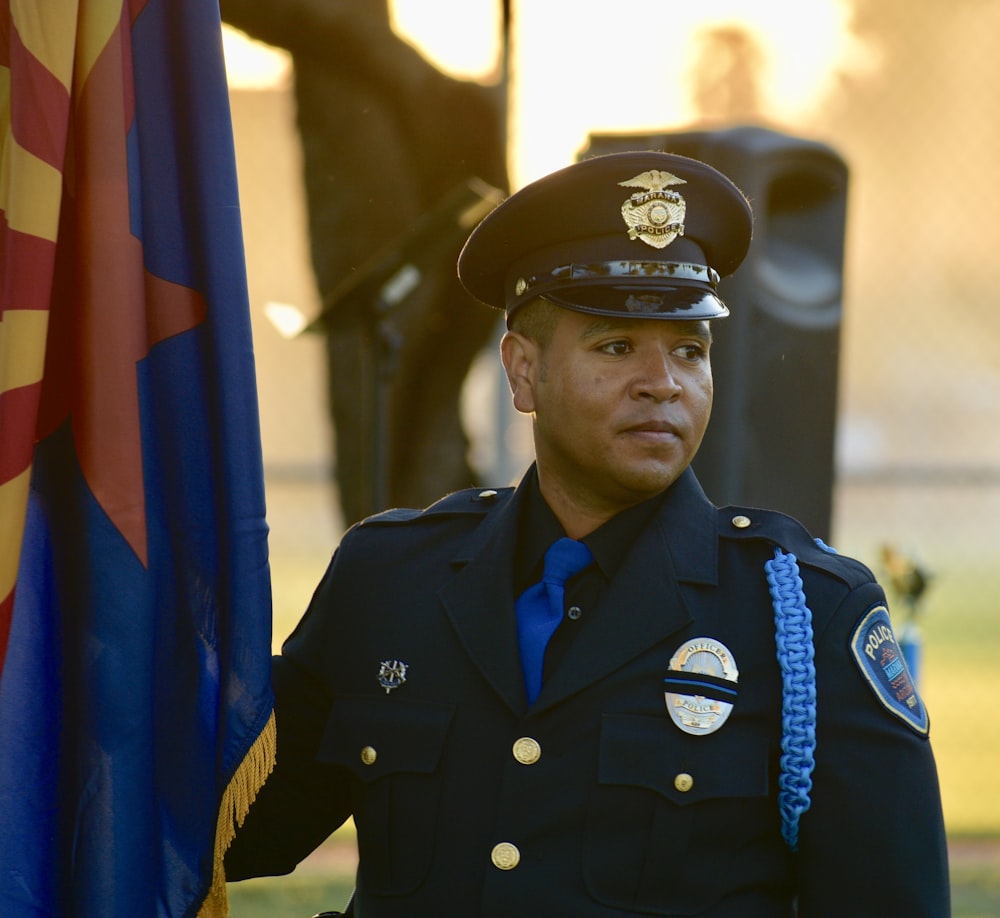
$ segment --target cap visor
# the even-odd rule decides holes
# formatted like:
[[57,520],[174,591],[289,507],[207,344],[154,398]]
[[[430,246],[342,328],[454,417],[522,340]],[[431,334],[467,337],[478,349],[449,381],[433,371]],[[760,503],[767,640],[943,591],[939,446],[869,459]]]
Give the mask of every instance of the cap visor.
[[702,287],[682,286],[663,287],[595,285],[545,292],[544,298],[564,308],[595,315],[673,320],[706,320],[726,317],[730,312],[721,299],[713,292]]

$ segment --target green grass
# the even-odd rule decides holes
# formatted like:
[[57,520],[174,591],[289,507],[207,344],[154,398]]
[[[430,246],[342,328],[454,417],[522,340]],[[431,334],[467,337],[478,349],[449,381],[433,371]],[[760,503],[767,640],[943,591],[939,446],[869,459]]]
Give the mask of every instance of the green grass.
[[953,912],[955,918],[996,918],[1000,913],[1000,841],[995,839],[989,842],[954,842],[952,846],[951,869]]
[[953,901],[952,912],[954,918],[996,918],[1000,913],[1000,868],[994,868],[992,871],[981,869],[975,871],[967,870],[960,871],[953,877],[952,888]]
[[994,571],[957,569],[932,589],[923,617],[924,663],[920,677],[920,689],[931,715],[931,737],[938,765],[947,826],[950,834],[1000,837],[1000,720],[993,701],[1000,695],[1000,627],[994,597],[1000,596],[1000,575]]
[[[353,887],[353,873],[345,866],[335,866],[323,871],[307,863],[297,872],[287,877],[254,879],[228,885],[231,918],[309,918],[321,910],[343,909]],[[1000,841],[965,842],[956,846],[951,865],[953,909],[953,918],[996,918],[1000,913]],[[340,833],[328,844],[331,848],[352,844],[347,834]]]
[[282,878],[262,878],[229,885],[228,893],[231,918],[307,918],[321,911],[343,909],[353,887],[352,877],[338,877],[298,876],[294,875]]
[[320,911],[344,909],[354,886],[354,873],[357,862],[354,823],[349,820],[312,854],[302,862],[294,873],[288,876],[251,879],[227,885],[231,918],[309,918]]
[[[309,918],[321,910],[343,909],[353,887],[353,875],[340,869],[332,869],[323,874],[314,869],[300,871],[287,877],[254,879],[232,884],[228,888],[231,918]],[[953,918],[996,918],[1000,913],[1000,846],[991,842],[981,853],[976,845],[962,845],[964,851],[953,857],[951,865],[953,909]]]

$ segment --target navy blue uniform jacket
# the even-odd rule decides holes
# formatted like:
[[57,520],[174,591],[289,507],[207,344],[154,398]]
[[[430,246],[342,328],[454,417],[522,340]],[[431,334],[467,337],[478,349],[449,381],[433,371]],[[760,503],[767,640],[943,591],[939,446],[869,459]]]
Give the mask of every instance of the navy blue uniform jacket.
[[[357,916],[546,916],[675,915],[738,918],[787,918],[796,899],[800,918],[886,916],[941,918],[949,913],[946,850],[935,768],[929,741],[882,705],[852,658],[849,642],[859,619],[886,599],[867,568],[855,561],[823,551],[795,521],[776,513],[714,508],[688,470],[669,492],[530,709],[526,706],[517,648],[511,575],[520,493],[467,491],[451,495],[424,511],[390,511],[359,524],[344,537],[301,623],[274,662],[278,739],[277,766],[226,857],[228,879],[288,872],[352,813],[358,830],[360,860],[355,907]],[[774,615],[763,568],[777,545],[796,555],[813,619],[817,678],[817,749],[810,808],[801,819],[799,851],[793,855],[781,838],[777,794],[781,731],[781,677],[776,659]],[[739,670],[738,698],[729,720],[711,735],[684,734],[667,715],[662,682],[671,656],[687,639],[718,640],[732,652]],[[406,682],[388,692],[377,680],[383,660],[406,663]],[[511,750],[523,736],[536,740],[542,754],[534,764],[520,763]],[[495,867],[492,851],[506,841],[521,855],[513,868]],[[691,775],[688,790],[674,787],[677,774]],[[731,524],[738,513],[751,520],[744,529]]]

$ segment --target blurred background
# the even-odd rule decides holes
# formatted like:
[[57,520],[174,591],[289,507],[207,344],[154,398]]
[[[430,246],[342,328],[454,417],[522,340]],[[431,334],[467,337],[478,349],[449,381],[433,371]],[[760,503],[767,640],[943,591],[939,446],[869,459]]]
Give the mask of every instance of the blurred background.
[[[492,200],[470,176],[502,191],[515,189],[605,144],[754,125],[831,151],[847,169],[842,251],[835,254],[838,305],[821,401],[832,406],[829,422],[788,411],[781,389],[766,398],[789,440],[832,437],[828,519],[816,525],[834,546],[869,563],[887,586],[899,628],[912,623],[920,689],[929,707],[955,863],[975,871],[956,914],[1000,915],[1000,617],[1000,293],[1000,184],[996,162],[1000,146],[1000,4],[986,0],[907,4],[899,0],[716,0],[682,7],[657,0],[504,2],[488,0],[229,0],[222,4],[235,131],[258,371],[275,605],[275,647],[295,624],[345,527],[378,504],[423,504],[455,486],[511,483],[530,460],[527,427],[511,410],[496,368],[497,316],[462,299],[449,276],[468,213]],[[324,317],[313,333],[287,336],[297,316]],[[411,286],[386,303],[385,282]],[[415,280],[398,269],[412,261],[421,269]]]

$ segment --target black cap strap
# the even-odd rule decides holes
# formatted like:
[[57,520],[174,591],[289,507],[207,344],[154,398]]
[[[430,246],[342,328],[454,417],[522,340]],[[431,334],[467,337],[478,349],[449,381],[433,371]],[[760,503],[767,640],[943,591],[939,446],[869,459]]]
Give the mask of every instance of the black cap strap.
[[516,278],[514,292],[519,298],[529,294],[535,296],[543,294],[547,289],[564,285],[566,281],[577,281],[590,279],[617,278],[633,281],[647,279],[685,281],[695,281],[717,287],[720,279],[718,273],[708,266],[684,262],[653,262],[617,260],[583,264],[572,264],[556,266],[547,275]]

